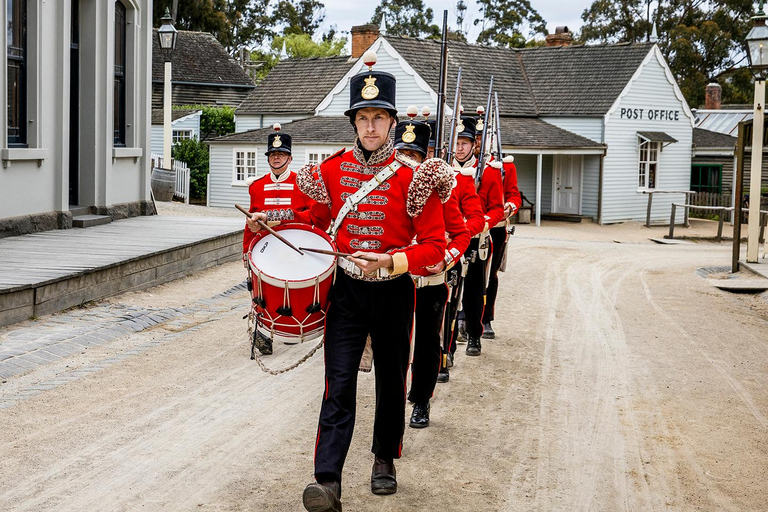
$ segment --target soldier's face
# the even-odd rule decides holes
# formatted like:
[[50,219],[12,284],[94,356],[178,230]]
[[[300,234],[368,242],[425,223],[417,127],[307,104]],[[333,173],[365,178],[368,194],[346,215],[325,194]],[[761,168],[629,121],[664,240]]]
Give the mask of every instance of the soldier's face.
[[418,163],[422,163],[424,159],[424,156],[419,152],[413,150],[407,149],[399,149],[398,151],[408,157],[418,162]]
[[462,162],[466,162],[471,156],[473,152],[475,144],[473,139],[465,137],[459,137],[457,140],[455,153],[456,159]]
[[271,168],[273,173],[278,174],[278,175],[285,171],[292,160],[292,156],[285,152],[281,151],[274,151],[268,154],[268,163]]
[[360,142],[363,148],[368,151],[375,151],[385,144],[389,137],[390,130],[395,121],[386,110],[378,108],[363,108],[356,113],[355,118],[355,125]]
[[435,151],[434,147],[429,147],[427,150],[427,159],[433,158],[434,156],[434,151]]

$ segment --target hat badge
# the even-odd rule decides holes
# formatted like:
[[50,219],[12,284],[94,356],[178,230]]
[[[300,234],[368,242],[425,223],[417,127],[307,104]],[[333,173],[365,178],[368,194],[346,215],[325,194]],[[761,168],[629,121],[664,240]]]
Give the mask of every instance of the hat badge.
[[[415,127],[412,123],[406,126],[406,130],[402,136],[402,141],[408,144],[412,143],[416,140]],[[418,110],[416,106],[412,105],[407,108],[406,115],[413,120],[418,114]]]
[[483,116],[485,112],[485,108],[482,106],[478,106],[477,109],[478,119],[477,123],[476,128],[478,131],[482,131],[484,128]]
[[[366,100],[372,100],[379,96],[379,88],[375,85],[374,85],[377,79],[369,74],[369,77],[364,79],[366,85],[362,88],[361,97]],[[375,65],[377,61],[377,54],[369,49],[363,56],[363,63],[369,67],[369,72],[371,72],[373,65]]]
[[282,144],[279,134],[276,134],[271,147],[278,148],[282,146]]

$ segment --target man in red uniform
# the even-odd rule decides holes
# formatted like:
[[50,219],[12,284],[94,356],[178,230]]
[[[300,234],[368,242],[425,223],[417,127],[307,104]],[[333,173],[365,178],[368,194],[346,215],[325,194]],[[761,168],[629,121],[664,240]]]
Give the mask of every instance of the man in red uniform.
[[[371,478],[371,491],[375,494],[392,494],[398,489],[393,459],[400,457],[405,423],[405,391],[414,309],[415,287],[407,270],[434,265],[443,259],[446,248],[441,204],[434,188],[450,187],[450,169],[437,163],[421,165],[395,153],[389,134],[396,122],[395,79],[391,74],[372,70],[376,55],[369,51],[362,58],[370,69],[350,78],[350,108],[345,112],[358,135],[352,151],[337,153],[318,166],[306,166],[299,171],[297,182],[302,191],[318,202],[309,209],[315,225],[334,218],[331,228],[339,251],[354,253],[352,257],[339,259],[336,280],[331,289],[325,334],[325,384],[315,448],[315,481],[304,488],[303,503],[309,512],[340,511],[342,470],[354,429],[358,366],[369,334],[371,338],[375,362],[376,404],[372,451],[375,455]],[[248,222],[254,222],[258,218],[276,219],[256,212]]]
[[506,252],[508,239],[508,234],[507,230],[509,219],[521,207],[522,199],[517,183],[517,173],[513,156],[503,157],[502,162],[495,161],[488,164],[493,167],[504,171],[503,181],[504,201],[504,218],[489,231],[492,241],[493,252],[486,294],[486,302],[483,315],[483,329],[482,338],[495,339],[495,333],[491,325],[494,318],[495,304],[498,291],[498,273]]
[[[444,259],[435,265],[410,271],[416,285],[415,340],[413,355],[411,385],[408,398],[414,405],[409,425],[413,428],[423,428],[429,425],[430,398],[433,394],[442,360],[441,331],[443,327],[444,313],[449,291],[446,282],[446,271],[456,264],[467,247],[471,237],[467,228],[457,200],[449,188],[443,203],[443,218],[445,223],[447,246]],[[431,130],[428,124],[416,121],[405,121],[398,124],[395,129],[395,149],[422,164],[427,154]],[[412,111],[416,107],[409,107],[409,117]]]
[[[289,134],[282,132],[279,124],[275,124],[272,128],[276,131],[267,137],[267,150],[265,154],[271,171],[255,180],[249,185],[250,205],[250,212],[271,212],[273,218],[280,218],[290,211],[296,211],[295,222],[310,223],[309,214],[309,208],[313,201],[301,192],[296,185],[296,174],[289,169],[292,158],[292,140]],[[253,345],[263,354],[272,354],[272,340],[267,338],[254,329]],[[251,227],[246,223],[243,239],[243,257],[246,259],[256,232],[261,228],[257,225]],[[275,225],[280,222],[273,221],[268,224]]]
[[[483,332],[482,319],[485,300],[485,284],[490,248],[479,239],[487,237],[488,230],[502,220],[504,214],[501,176],[498,169],[486,165],[477,189],[483,210],[485,221],[481,233],[472,238],[467,254],[468,258],[471,252],[476,252],[470,263],[464,283],[463,298],[463,310],[466,324],[467,342],[466,354],[470,356],[479,356],[481,352],[480,338]],[[462,116],[456,145],[453,165],[459,173],[474,178],[476,183],[477,161],[474,155],[476,131],[476,121],[474,117]]]

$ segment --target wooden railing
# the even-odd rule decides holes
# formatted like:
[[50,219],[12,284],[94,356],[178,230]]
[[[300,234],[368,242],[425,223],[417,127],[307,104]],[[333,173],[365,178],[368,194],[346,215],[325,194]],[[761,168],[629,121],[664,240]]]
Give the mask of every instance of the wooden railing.
[[[176,183],[174,193],[174,197],[181,199],[187,204],[189,204],[190,196],[190,170],[186,163],[176,160],[172,160],[173,169],[176,171]],[[152,153],[151,156],[152,168],[158,167],[164,169],[162,155]]]
[[[647,190],[642,192],[648,195],[647,211],[646,222],[646,227],[651,228],[651,215],[653,195],[656,194],[686,194],[686,204],[688,201],[688,197],[696,193],[692,191],[685,191],[663,190],[655,189],[657,190]],[[688,211],[686,208],[684,215],[684,223],[686,227],[689,227],[688,216]]]
[[[716,207],[732,207],[732,195],[728,193],[697,192],[689,197],[688,203],[693,206]],[[690,214],[691,217],[703,218],[707,218],[712,215],[709,210],[697,209],[693,209]],[[731,221],[732,217],[732,210],[725,211],[725,221]]]

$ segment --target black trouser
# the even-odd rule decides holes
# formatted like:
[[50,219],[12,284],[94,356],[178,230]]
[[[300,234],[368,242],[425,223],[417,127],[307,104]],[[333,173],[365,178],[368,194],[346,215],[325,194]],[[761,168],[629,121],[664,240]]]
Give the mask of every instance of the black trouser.
[[405,392],[414,310],[414,282],[407,273],[389,281],[368,282],[352,278],[339,269],[329,297],[330,304],[326,318],[324,349],[326,386],[320,413],[315,454],[315,476],[318,482],[341,480],[343,466],[352,438],[355,420],[357,380],[360,361],[369,333],[371,337],[375,364],[376,402],[372,450],[376,456],[387,459],[400,458],[405,422]]
[[412,375],[411,386],[408,399],[417,404],[424,404],[431,398],[435,388],[442,358],[441,335],[446,302],[448,297],[448,287],[444,284],[439,284],[416,289],[416,298],[415,341],[412,366]]
[[504,254],[508,238],[506,227],[498,227],[490,229],[493,252],[490,270],[490,275],[486,292],[486,301],[482,321],[484,324],[489,323],[494,320],[495,304],[498,291],[498,274]]
[[[468,271],[464,281],[463,300],[462,304],[465,317],[467,336],[474,338],[479,338],[483,331],[482,320],[484,307],[485,293],[485,276],[486,268],[489,263],[492,247],[490,247],[487,259],[481,261],[479,254],[475,257],[474,261],[470,261]],[[473,238],[470,243],[466,254],[478,249],[479,240]]]
[[[457,263],[453,268],[448,271],[447,281],[454,283],[450,290],[450,294],[446,310],[444,325],[444,348],[447,346],[448,351],[453,355],[456,351],[458,332],[457,324],[459,313],[458,308],[459,306],[461,289],[463,284],[462,269],[461,263]],[[447,344],[445,340],[448,340]]]

